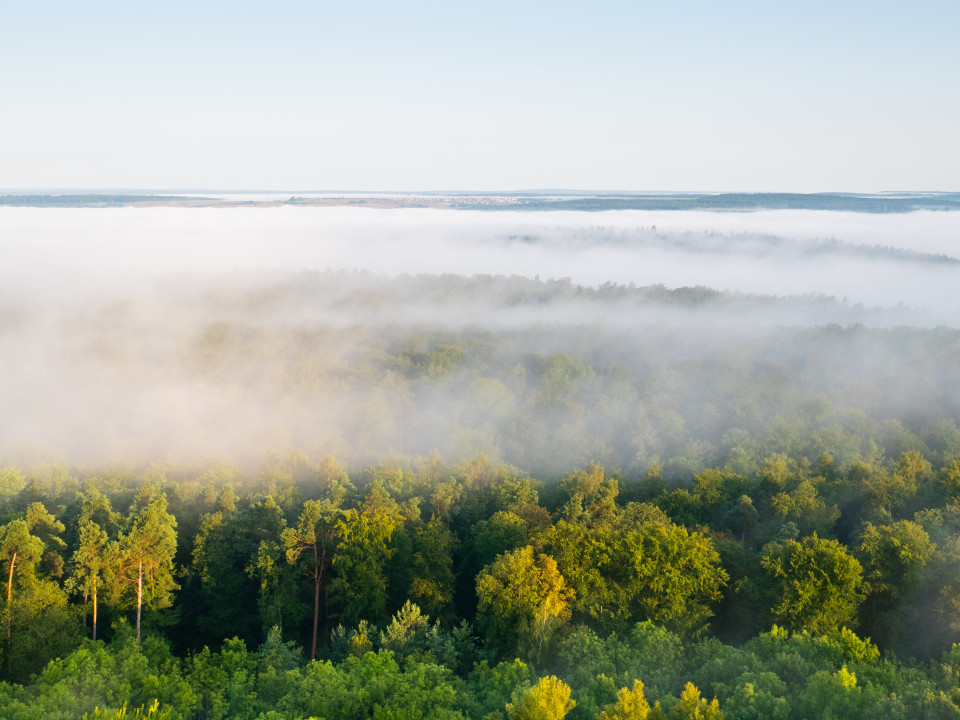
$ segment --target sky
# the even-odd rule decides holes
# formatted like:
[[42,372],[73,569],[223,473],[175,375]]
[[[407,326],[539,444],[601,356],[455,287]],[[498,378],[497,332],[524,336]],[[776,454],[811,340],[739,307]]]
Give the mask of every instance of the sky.
[[334,3],[313,1],[132,3],[0,0],[0,189],[113,188],[418,191],[571,188],[591,190],[796,191],[960,190],[960,100],[955,77],[960,64],[960,4],[955,0],[802,2],[635,2]]

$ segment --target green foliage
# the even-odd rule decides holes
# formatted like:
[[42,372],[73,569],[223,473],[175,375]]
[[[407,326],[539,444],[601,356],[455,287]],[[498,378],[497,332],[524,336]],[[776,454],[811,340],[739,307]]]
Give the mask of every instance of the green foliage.
[[768,599],[771,619],[793,630],[805,630],[815,633],[825,633],[844,624],[851,625],[855,623],[857,610],[863,597],[863,573],[861,565],[838,541],[822,539],[815,534],[800,541],[788,540],[772,543],[765,547],[761,563],[764,571],[760,590]]
[[752,499],[747,495],[742,495],[737,504],[729,509],[722,515],[719,524],[722,529],[727,530],[736,535],[738,534],[745,540],[748,534],[752,532],[759,522],[760,516],[753,503]]
[[467,683],[477,705],[476,717],[501,717],[506,704],[516,695],[531,687],[532,675],[530,668],[518,658],[510,662],[502,662],[491,668],[486,660],[477,664],[467,677]]
[[207,646],[184,661],[184,676],[197,696],[197,715],[213,720],[241,716],[244,709],[256,705],[256,655],[248,652],[243,641],[237,638],[225,641],[221,653],[212,653]]
[[83,720],[124,720],[128,719],[133,720],[174,720],[177,716],[169,709],[161,709],[157,699],[149,707],[141,706],[129,711],[126,705],[116,710],[102,710],[96,707],[93,713],[87,713],[83,714]]
[[727,574],[719,565],[719,556],[708,538],[672,524],[659,521],[641,521],[636,524],[611,516],[611,522],[585,526],[561,520],[545,537],[545,546],[557,560],[560,569],[575,591],[574,608],[584,615],[600,621],[604,626],[623,628],[638,620],[650,620],[667,625],[683,634],[694,635],[702,631],[711,612],[709,605],[720,597],[720,589],[727,580]]
[[903,520],[891,524],[875,525],[869,522],[862,529],[856,550],[863,562],[868,593],[861,611],[863,627],[886,646],[899,650],[910,648],[913,642],[909,628],[921,620],[918,615],[924,611],[917,600],[930,591],[923,586],[929,583],[930,574],[928,568],[935,558],[936,548],[926,531],[918,524]]
[[454,593],[455,579],[452,568],[453,562],[452,554],[456,538],[436,515],[428,523],[417,528],[414,541],[411,568],[412,578],[409,591],[409,598],[417,603],[430,615],[446,619],[450,617]]
[[840,720],[853,720],[857,718],[887,716],[880,710],[881,694],[876,688],[870,686],[864,687],[858,686],[856,675],[843,666],[835,672],[820,671],[811,677],[801,697],[800,708],[806,714],[815,713]]
[[724,716],[719,707],[719,703],[715,698],[709,702],[702,698],[699,690],[691,683],[687,683],[681,693],[677,702],[673,703],[665,712],[660,709],[659,702],[655,708],[653,716],[667,720],[723,720]]
[[16,467],[5,467],[0,470],[0,496],[8,497],[16,495],[22,491],[26,485],[26,479],[22,472]]
[[461,347],[450,345],[440,345],[427,352],[419,351],[409,348],[405,349],[398,354],[397,363],[403,373],[413,379],[422,377],[435,380],[449,376],[465,361],[466,354]]
[[[792,716],[790,703],[785,697],[769,692],[742,678],[737,684],[732,695],[726,698],[723,704],[726,717],[732,720],[789,720]],[[773,682],[779,682],[774,674]]]
[[606,626],[622,619],[631,606],[621,563],[624,559],[615,542],[616,536],[611,529],[605,528],[590,529],[582,525],[560,520],[545,536],[544,544],[551,556],[557,559],[558,566],[573,590],[573,606],[578,613],[598,620]]
[[132,634],[126,631],[119,634],[110,646],[86,641],[75,651],[49,663],[38,676],[33,684],[19,693],[0,693],[0,716],[7,718],[76,718],[95,713],[97,708],[152,707],[158,700],[160,708],[171,709],[173,715],[194,713],[198,697],[180,674],[179,663],[164,644],[147,637],[139,648]]
[[161,493],[150,500],[132,519],[132,526],[129,532],[121,537],[113,552],[116,564],[113,572],[114,582],[114,596],[127,605],[136,608],[136,633],[138,641],[141,634],[141,611],[143,606],[154,611],[171,606],[174,592],[179,587],[174,578],[173,562],[177,547],[176,520],[167,510],[167,500],[165,494]]
[[111,565],[113,560],[108,529],[115,533],[119,522],[119,516],[112,511],[109,500],[94,489],[83,496],[80,516],[77,523],[78,534],[76,547],[69,565],[70,574],[65,583],[65,590],[82,596],[85,607],[90,599],[90,611],[92,616],[92,639],[97,640],[97,615],[96,609],[100,597],[109,586],[113,569]]
[[394,653],[395,657],[402,658],[412,653],[416,645],[421,645],[429,627],[429,618],[422,614],[418,606],[408,601],[395,615],[380,636],[380,643],[381,647]]
[[[753,639],[746,645],[746,649],[755,655],[763,669],[774,673],[790,686],[788,698],[797,699],[808,678],[820,671],[834,673],[844,666],[876,669],[880,662],[878,648],[868,639],[861,639],[849,629],[835,630],[826,635],[815,636],[805,632],[791,634],[785,629],[774,626],[771,632],[762,634]],[[758,684],[758,680],[750,678],[751,682]],[[729,686],[725,692],[730,692]]]
[[68,605],[67,596],[56,582],[41,577],[20,592],[8,609],[11,632],[11,639],[5,650],[5,673],[8,678],[22,682],[43,668],[48,661],[64,655],[76,647],[81,638],[80,618],[77,612]]
[[[960,504],[952,500],[952,460],[924,449],[928,434],[852,414],[848,423],[804,440],[809,429],[781,420],[770,427],[786,452],[745,431],[728,435],[710,450],[681,444],[674,449],[702,459],[716,451],[720,468],[695,471],[686,485],[675,476],[608,471],[596,463],[541,483],[489,454],[447,469],[438,458],[403,458],[356,473],[354,487],[336,461],[313,462],[303,454],[270,461],[258,484],[225,486],[234,477],[163,468],[78,479],[62,468],[9,476],[18,492],[0,496],[0,562],[11,597],[2,606],[12,639],[1,649],[0,718],[112,717],[122,708],[189,718],[423,717],[487,719],[561,712],[572,720],[703,717],[751,718],[846,717],[960,717],[960,651],[941,653],[960,637]],[[583,402],[592,378],[558,357],[526,363],[540,400],[562,413]],[[144,568],[142,606],[177,610],[160,638],[145,623],[141,645],[117,613],[135,608],[140,555],[153,557]],[[95,594],[104,613],[100,632],[110,643],[82,641]],[[562,682],[540,697],[532,666]],[[317,616],[316,662],[309,657],[311,604]],[[803,421],[826,417],[830,409],[813,407]],[[669,417],[667,400],[653,413]],[[111,507],[132,507],[126,518]]]
[[283,540],[283,532],[286,528],[286,521],[282,509],[272,496],[268,495],[254,503],[239,516],[238,523],[240,532],[256,544],[256,550],[249,555],[245,573],[260,585],[257,603],[261,625],[264,631],[275,625],[284,630],[287,626],[296,627],[309,613],[308,606],[299,599],[298,570],[287,562],[287,553]]
[[517,549],[527,544],[529,535],[527,526],[523,519],[514,512],[498,510],[489,517],[479,521],[470,529],[470,538],[469,549],[472,555],[469,566],[478,572],[483,567],[490,564],[500,555]]
[[679,637],[664,628],[647,622],[637,624],[631,631],[623,635],[612,633],[604,639],[585,627],[577,627],[559,644],[554,664],[559,674],[576,689],[579,703],[594,712],[613,701],[616,687],[630,687],[635,679],[642,679],[651,697],[659,697],[671,692],[679,692],[689,656],[688,651]]
[[499,556],[496,561],[482,570],[477,578],[478,622],[489,640],[503,652],[519,651],[535,662],[540,658],[557,629],[569,618],[569,605],[573,595],[551,556],[537,553],[529,546]]
[[397,512],[361,513],[354,509],[349,509],[336,522],[335,528],[338,541],[332,563],[338,574],[332,585],[340,607],[340,615],[343,621],[351,624],[363,619],[378,621],[386,617],[387,589],[385,566],[393,553],[388,545],[393,532],[399,523]]
[[14,580],[19,587],[28,587],[35,582],[35,572],[45,550],[43,541],[31,533],[28,523],[23,520],[14,520],[0,528],[0,561],[5,572],[7,583],[6,603],[11,602]]
[[650,712],[650,707],[643,693],[643,683],[639,680],[635,680],[632,688],[622,688],[617,694],[617,699],[616,703],[609,705],[597,716],[597,720],[646,720]]
[[64,528],[39,502],[28,507],[25,520],[12,520],[0,529],[0,562],[6,581],[6,590],[3,602],[3,624],[5,633],[2,660],[4,675],[10,679],[24,680],[37,671],[50,659],[68,652],[78,642],[79,624],[77,615],[68,607],[66,594],[52,577],[61,576],[63,542],[58,536]]
[[41,502],[35,502],[28,507],[25,514],[25,521],[31,534],[42,541],[44,549],[39,570],[43,574],[58,578],[62,577],[64,564],[63,552],[67,544],[59,537],[65,530],[65,525],[50,514]]
[[313,662],[297,673],[287,673],[283,683],[288,692],[278,699],[273,707],[289,716],[335,717],[348,719],[372,717],[416,717],[449,720],[463,717],[460,709],[466,700],[462,695],[462,687],[449,670],[433,665],[412,663],[401,669],[389,652],[374,653],[369,652],[361,657],[351,656],[336,666],[328,662]]
[[337,499],[329,496],[322,501],[309,500],[304,503],[296,528],[286,528],[280,533],[287,561],[291,565],[299,565],[301,571],[312,579],[313,601],[313,623],[310,655],[311,659],[316,657],[320,617],[320,597],[326,582],[328,568],[333,562],[334,551],[338,548],[338,542],[341,538],[338,533],[340,520],[342,513]]
[[236,513],[221,510],[201,516],[199,528],[194,538],[192,557],[192,571],[200,582],[201,598],[204,612],[199,614],[198,624],[204,635],[218,641],[231,634],[249,638],[255,637],[260,625],[257,616],[255,581],[245,571],[256,548],[253,539],[245,534],[241,525],[241,517]]
[[779,492],[771,498],[770,502],[776,516],[784,521],[795,523],[802,534],[817,533],[823,535],[832,533],[834,526],[841,513],[835,505],[828,506],[819,493],[813,480],[805,477],[791,492]]
[[509,720],[562,720],[577,703],[570,698],[571,692],[570,687],[556,676],[548,676],[540,679],[537,684],[526,690],[512,703],[507,704],[506,709]]
[[712,614],[708,604],[720,598],[720,589],[728,579],[727,573],[719,566],[719,557],[708,538],[677,526],[656,523],[645,525],[624,537],[626,553],[633,560],[629,567],[631,574],[628,584],[629,595],[639,607],[638,619],[644,619],[663,624],[685,635],[695,635],[703,631],[707,618]]
[[[902,666],[879,658],[876,647],[847,631],[821,637],[775,630],[738,649],[713,641],[685,645],[678,637],[649,623],[639,625],[624,639],[612,633],[605,641],[581,628],[561,644],[559,672],[534,682],[528,667],[518,660],[491,668],[485,661],[461,678],[419,650],[430,646],[425,618],[411,605],[378,640],[396,647],[400,655],[384,649],[346,654],[338,661],[304,662],[299,648],[274,629],[256,653],[248,652],[242,640],[228,640],[218,653],[205,649],[179,661],[162,641],[149,636],[138,646],[129,628],[121,626],[111,644],[84,642],[79,648],[47,666],[29,687],[0,684],[0,717],[21,720],[39,718],[114,717],[117,709],[155,708],[170,717],[252,720],[261,717],[412,717],[445,719],[521,717],[717,719],[721,718],[862,717],[868,711],[871,717],[956,717],[955,685],[960,673],[960,650],[949,653],[928,669]],[[720,701],[705,699],[697,687],[713,687]],[[696,685],[688,679],[692,671],[700,674]],[[654,677],[654,685],[640,680]]]

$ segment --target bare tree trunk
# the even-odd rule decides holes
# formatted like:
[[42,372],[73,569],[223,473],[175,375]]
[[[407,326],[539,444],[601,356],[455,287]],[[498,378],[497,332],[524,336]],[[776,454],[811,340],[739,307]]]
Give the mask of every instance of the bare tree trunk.
[[97,636],[97,613],[98,609],[97,596],[96,579],[94,579],[94,585],[92,597],[93,603],[92,630],[92,640],[96,642]]
[[314,608],[313,629],[311,649],[311,660],[315,660],[317,642],[318,626],[319,606],[320,570],[318,569],[315,574],[314,603]]
[[142,602],[143,580],[143,563],[141,558],[138,567],[137,603],[136,630],[136,640],[139,647],[141,636],[141,620]]
[[6,609],[7,613],[7,641],[9,642],[11,635],[11,621],[12,581],[14,573],[15,564],[17,559],[17,553],[14,552],[11,559],[8,582],[7,595],[7,605]]
[[276,583],[276,604],[278,616],[278,626],[282,633],[283,627],[282,604],[282,595],[281,595],[279,583]]
[[17,554],[15,551],[11,559],[7,592],[7,603],[9,607],[12,597],[12,580],[14,572],[15,563],[17,558]]
[[[314,595],[314,616],[313,631],[311,651],[311,660],[315,659],[318,631],[318,626],[320,595],[320,587],[324,570],[326,553],[326,546],[320,548],[319,558],[319,562],[314,571],[315,582]],[[315,561],[317,558],[317,549],[315,544],[314,549]]]

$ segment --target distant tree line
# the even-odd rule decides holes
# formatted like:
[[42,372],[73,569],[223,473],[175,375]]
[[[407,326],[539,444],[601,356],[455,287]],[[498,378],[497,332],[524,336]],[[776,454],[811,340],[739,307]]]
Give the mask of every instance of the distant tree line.
[[162,204],[167,203],[174,204],[184,202],[190,202],[195,203],[200,198],[183,196],[147,194],[136,195],[112,194],[17,194],[15,195],[0,195],[0,206],[27,207],[117,207],[128,205],[134,203],[155,203]]
[[940,193],[928,195],[882,196],[818,193],[805,194],[793,193],[721,193],[717,194],[643,195],[617,195],[568,198],[558,197],[545,198],[523,197],[516,205],[503,205],[484,203],[468,205],[471,209],[498,210],[502,209],[527,210],[609,211],[614,210],[652,210],[661,211],[684,210],[810,210],[879,213],[903,213],[920,209],[953,210],[960,208],[960,193]]
[[[779,193],[661,194],[651,195],[616,193],[572,197],[554,196],[539,196],[529,193],[511,195],[517,202],[489,202],[490,198],[504,197],[503,193],[462,198],[454,204],[444,202],[444,207],[490,210],[538,210],[599,211],[622,210],[723,210],[794,209],[873,213],[903,213],[921,209],[944,210],[960,210],[960,193],[909,193],[893,195],[872,195],[817,193]],[[59,206],[66,207],[116,206],[142,202],[174,203],[186,201],[193,203],[202,202],[213,205],[243,205],[243,201],[156,194],[128,195],[96,194],[17,194],[0,196],[0,205],[43,207]],[[361,204],[377,202],[368,198],[307,198],[294,196],[284,201],[270,201],[278,204],[301,205]],[[426,206],[427,202],[439,200],[399,195],[392,200],[408,207]],[[440,200],[455,200],[458,196],[446,195]]]

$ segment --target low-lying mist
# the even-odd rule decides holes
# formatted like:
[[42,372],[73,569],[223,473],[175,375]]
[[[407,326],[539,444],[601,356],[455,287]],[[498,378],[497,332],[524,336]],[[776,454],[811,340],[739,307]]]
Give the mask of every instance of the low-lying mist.
[[960,213],[921,212],[892,216],[783,211],[747,213],[515,213],[286,207],[226,209],[154,208],[82,209],[0,208],[0,392],[6,411],[0,419],[0,463],[56,461],[83,464],[218,459],[254,467],[268,454],[299,449],[315,457],[332,454],[352,465],[436,450],[451,460],[484,452],[535,473],[558,472],[592,460],[642,473],[656,460],[679,474],[729,460],[745,433],[768,433],[786,423],[803,423],[836,440],[838,459],[849,463],[872,450],[844,445],[846,428],[899,423],[919,431],[960,415],[960,251],[954,256]]
[[952,290],[960,273],[960,251],[956,250],[960,215],[949,212],[917,212],[892,216],[802,211],[766,211],[747,213],[667,212],[501,212],[278,207],[227,209],[210,208],[0,209],[0,275],[5,285],[39,284],[47,289],[94,282],[112,288],[132,274],[277,269],[361,269],[385,273],[443,273],[567,277],[576,283],[593,287],[608,282],[642,285],[693,286],[772,295],[824,294],[867,305],[894,306],[901,304],[927,310],[935,322],[954,322],[960,309],[960,296]]

